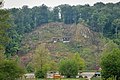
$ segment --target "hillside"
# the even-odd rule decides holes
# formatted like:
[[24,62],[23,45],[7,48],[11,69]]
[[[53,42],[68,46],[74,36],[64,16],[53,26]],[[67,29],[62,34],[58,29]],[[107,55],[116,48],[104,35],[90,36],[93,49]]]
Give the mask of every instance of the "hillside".
[[83,78],[87,79],[91,76],[84,73],[90,73],[94,71],[95,73],[94,77],[100,76],[104,79],[113,79],[120,80],[120,59],[119,61],[120,55],[120,1],[117,1],[117,3],[113,3],[108,1],[110,3],[105,3],[101,2],[97,2],[92,5],[87,4],[83,5],[77,4],[79,5],[60,4],[52,8],[44,4],[36,6],[31,7],[24,4],[21,8],[9,8],[5,9],[0,7],[0,80],[9,80],[22,79],[23,76],[25,79],[29,77],[33,77],[37,79],[46,79],[49,77],[58,78],[66,78],[71,79],[76,77],[77,78],[81,77],[82,71],[83,73]]
[[[30,56],[30,59],[26,61],[28,62],[33,58],[31,58],[34,53],[35,48],[40,44],[45,43],[51,54],[52,59],[58,61],[65,56],[69,53],[76,53],[76,52],[80,53],[81,57],[85,59],[86,61],[87,66],[93,69],[97,66],[99,66],[99,59],[102,52],[105,47],[109,48],[107,45],[112,42],[116,45],[116,44],[120,47],[120,14],[119,16],[120,10],[120,2],[116,3],[106,3],[106,4],[99,2],[101,3],[96,3],[92,6],[88,5],[80,5],[72,6],[68,4],[59,5],[55,7],[51,10],[48,6],[44,5],[44,4],[40,6],[36,6],[32,8],[28,8],[30,7],[24,5],[22,8],[15,8],[9,9],[9,11],[11,15],[12,21],[11,23],[13,23],[12,26],[9,31],[7,29],[7,34],[11,40],[6,45],[1,39],[2,46],[4,46],[6,55],[11,57],[11,55],[13,56],[19,53],[20,56],[25,55],[22,57]],[[80,24],[79,23],[79,22],[83,22],[84,23],[88,25]],[[0,37],[3,38],[4,40],[4,37]],[[58,22],[60,23],[55,23]],[[77,24],[79,25],[74,25]],[[25,62],[24,60],[23,63]]]
[[100,34],[97,33],[89,29],[88,27],[81,23],[82,24],[76,24],[78,25],[73,24],[71,25],[67,25],[63,23],[59,23],[55,22],[57,23],[49,23],[41,26],[37,28],[32,32],[24,35],[24,37],[22,41],[22,45],[21,50],[22,53],[34,53],[35,48],[40,44],[44,43],[46,44],[46,48],[49,49],[50,53],[51,53],[51,57],[56,61],[58,61],[62,58],[66,56],[67,54],[72,53],[77,53],[77,52],[81,54],[81,57],[85,59],[87,65],[88,67],[93,69],[96,66],[94,65],[98,65],[99,59],[100,54],[104,45],[104,44],[100,38]]

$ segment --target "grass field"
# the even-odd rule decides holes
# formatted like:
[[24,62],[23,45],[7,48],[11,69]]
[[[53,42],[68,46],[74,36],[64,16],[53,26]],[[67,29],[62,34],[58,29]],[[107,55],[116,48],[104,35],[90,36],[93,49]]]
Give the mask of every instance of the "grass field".
[[[65,79],[24,79],[27,80],[86,80],[88,79],[80,78],[77,79],[73,78],[69,78]],[[102,80],[99,78],[92,78],[94,79],[90,79],[93,80]]]

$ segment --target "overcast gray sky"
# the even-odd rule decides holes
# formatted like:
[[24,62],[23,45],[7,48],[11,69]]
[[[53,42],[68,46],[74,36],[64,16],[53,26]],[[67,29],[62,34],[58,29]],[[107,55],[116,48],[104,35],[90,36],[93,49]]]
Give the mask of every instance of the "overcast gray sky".
[[97,2],[101,2],[108,3],[110,2],[115,3],[120,1],[120,0],[5,0],[5,3],[4,8],[10,8],[17,7],[18,8],[23,6],[24,5],[28,5],[30,7],[37,6],[41,6],[39,5],[44,4],[48,6],[48,7],[52,7],[57,6],[61,4],[66,4],[75,5],[82,4],[80,5],[88,4],[92,5]]

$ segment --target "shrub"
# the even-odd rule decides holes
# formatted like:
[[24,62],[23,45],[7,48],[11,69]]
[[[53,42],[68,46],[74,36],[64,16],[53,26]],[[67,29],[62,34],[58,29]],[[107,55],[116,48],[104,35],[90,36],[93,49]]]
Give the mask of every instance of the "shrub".
[[60,66],[59,70],[61,74],[67,77],[67,78],[74,77],[78,74],[78,68],[79,70],[77,62],[73,60],[67,59],[66,60],[62,60],[60,63]]
[[45,72],[41,70],[37,70],[35,73],[35,77],[38,78],[44,78],[45,76]]
[[11,60],[5,60],[1,62],[0,63],[0,80],[14,80],[21,77],[24,73],[24,70],[20,67],[19,66],[15,61]]

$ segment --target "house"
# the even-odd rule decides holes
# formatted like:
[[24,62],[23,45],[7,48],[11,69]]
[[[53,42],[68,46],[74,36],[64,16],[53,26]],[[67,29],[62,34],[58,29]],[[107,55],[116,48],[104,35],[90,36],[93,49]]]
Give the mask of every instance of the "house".
[[70,42],[71,37],[53,37],[52,40],[53,43],[59,42],[68,43]]
[[63,43],[69,43],[71,38],[69,37],[63,37],[62,39]]
[[60,40],[60,38],[54,37],[52,39],[53,44],[54,43],[61,41]]

